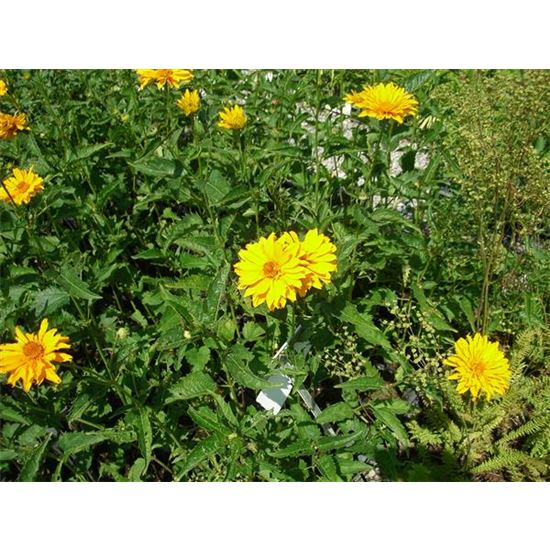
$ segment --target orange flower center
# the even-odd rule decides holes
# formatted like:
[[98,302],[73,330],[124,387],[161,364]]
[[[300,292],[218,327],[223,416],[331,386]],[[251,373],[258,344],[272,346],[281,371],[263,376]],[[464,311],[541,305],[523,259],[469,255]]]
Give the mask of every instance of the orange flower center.
[[27,342],[23,347],[23,351],[26,356],[32,359],[38,359],[43,356],[44,350],[43,346],[41,344],[34,342]]
[[486,366],[484,362],[478,359],[474,360],[471,364],[471,369],[474,374],[478,376],[482,375],[486,368]]
[[17,187],[16,189],[18,193],[24,193],[29,189],[30,185],[27,181],[20,181],[19,183],[18,181]]
[[263,268],[263,272],[265,276],[269,278],[273,278],[277,277],[280,272],[280,270],[279,266],[276,262],[270,261],[264,264]]

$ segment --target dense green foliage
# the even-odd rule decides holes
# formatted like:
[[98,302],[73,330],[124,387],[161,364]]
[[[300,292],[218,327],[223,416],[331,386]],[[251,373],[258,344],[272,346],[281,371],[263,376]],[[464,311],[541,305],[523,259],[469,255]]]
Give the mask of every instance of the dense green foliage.
[[[548,347],[549,246],[550,72],[530,71],[227,71],[199,70],[188,87],[204,91],[198,116],[188,119],[176,106],[179,90],[139,89],[134,71],[5,71],[10,93],[0,99],[0,112],[26,112],[31,130],[0,144],[0,179],[5,179],[13,166],[32,167],[45,179],[45,188],[25,207],[0,202],[0,342],[11,342],[16,325],[35,332],[44,317],[71,340],[74,361],[57,367],[63,384],[34,386],[29,393],[0,382],[0,478],[8,480],[202,480],[350,481],[374,468],[383,480],[548,480],[550,460],[550,379]],[[260,236],[292,229],[302,234],[313,227],[322,230],[337,245],[338,269],[330,286],[271,314],[264,305],[255,309],[237,289],[233,267],[240,249]],[[442,362],[457,338],[480,329],[487,333],[510,356],[513,374],[509,393],[484,404],[459,395]],[[389,79],[416,96],[421,112],[403,124],[360,118],[344,110],[343,96],[352,89]],[[283,371],[294,378],[293,390],[280,414],[272,417],[254,401],[270,374]],[[216,127],[218,111],[236,101],[243,104],[249,121],[241,135]],[[316,419],[296,391],[304,385],[323,411]],[[289,350],[275,361],[272,354],[289,338]]]

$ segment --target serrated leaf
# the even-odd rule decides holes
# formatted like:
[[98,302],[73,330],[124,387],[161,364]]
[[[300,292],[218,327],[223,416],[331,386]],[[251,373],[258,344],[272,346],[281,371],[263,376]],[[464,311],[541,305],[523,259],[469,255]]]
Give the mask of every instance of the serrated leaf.
[[70,158],[71,161],[82,160],[88,158],[92,156],[98,152],[112,145],[112,144],[108,142],[106,143],[87,145],[85,145],[78,148]]
[[380,346],[386,349],[391,349],[391,345],[383,333],[373,322],[371,317],[365,314],[360,314],[353,304],[347,304],[338,317],[343,321],[353,325],[357,334],[371,344],[376,346]]
[[361,377],[354,379],[348,381],[337,385],[334,387],[346,390],[353,390],[360,391],[375,390],[381,388],[384,384],[383,380],[379,374],[375,376],[367,376]]
[[158,177],[176,177],[181,175],[182,167],[177,161],[155,157],[128,163],[135,169],[135,170],[146,175]]
[[185,357],[188,362],[193,368],[193,370],[202,370],[207,364],[210,358],[210,349],[206,346],[202,346],[199,348],[195,348],[187,350],[185,354]]
[[283,458],[297,456],[308,455],[312,454],[314,449],[312,441],[299,440],[283,448],[276,451],[268,451],[269,455],[275,458]]
[[18,479],[23,482],[34,481],[38,472],[41,463],[46,449],[51,439],[48,437],[30,453],[22,469]]
[[82,281],[74,272],[67,270],[63,270],[58,275],[59,281],[61,284],[69,294],[71,296],[75,298],[80,298],[93,301],[96,300],[101,299],[101,296],[92,292],[89,288],[87,284]]
[[366,436],[366,434],[363,430],[349,435],[339,436],[323,436],[315,443],[319,450],[326,451],[340,448],[349,446],[358,440]]
[[400,441],[405,444],[408,444],[408,436],[405,428],[395,414],[386,408],[379,408],[373,407],[373,410],[376,417],[378,419],[389,428]]
[[105,430],[96,432],[69,432],[62,435],[59,439],[59,446],[65,456],[71,455],[82,451],[92,446],[107,440],[111,440],[116,443],[125,443],[135,440],[135,433],[131,432],[123,432],[111,430]]
[[343,401],[338,403],[334,404],[327,407],[317,416],[316,421],[320,424],[335,422],[337,422],[351,418],[354,416],[354,412],[351,406]]
[[238,384],[245,387],[258,390],[261,389],[279,386],[270,384],[267,380],[258,376],[253,373],[245,362],[245,357],[251,357],[251,354],[242,346],[236,345],[226,358],[224,363],[230,374]]
[[[218,435],[213,435],[200,441],[185,458],[185,461],[178,477],[180,479],[202,462],[212,456],[226,447],[226,439]],[[174,463],[178,462],[180,459],[176,459]]]
[[136,430],[138,445],[140,449],[142,456],[145,460],[145,467],[146,469],[151,460],[152,452],[152,429],[148,410],[145,408],[141,408],[137,411],[133,421],[133,425]]
[[207,322],[214,323],[217,319],[218,314],[222,297],[227,287],[227,280],[230,270],[230,266],[228,263],[224,263],[220,268],[215,278],[211,282],[209,286],[206,300],[207,318]]
[[227,437],[233,431],[221,423],[220,422],[216,414],[208,406],[204,405],[196,408],[189,407],[188,414],[195,423],[196,424],[201,427],[212,433],[218,433]]
[[7,405],[0,402],[0,419],[11,422],[16,422],[20,423],[24,425],[30,425],[31,421],[18,411],[12,408]]
[[171,396],[165,401],[169,403],[180,400],[185,400],[209,394],[216,391],[217,387],[213,379],[207,374],[201,371],[194,371],[184,377],[178,382],[170,387]]
[[54,287],[50,287],[37,293],[34,300],[33,308],[37,317],[46,316],[66,305],[70,302],[70,296],[65,290]]
[[10,449],[8,450],[0,450],[0,462],[12,460],[18,456],[18,453],[15,451]]

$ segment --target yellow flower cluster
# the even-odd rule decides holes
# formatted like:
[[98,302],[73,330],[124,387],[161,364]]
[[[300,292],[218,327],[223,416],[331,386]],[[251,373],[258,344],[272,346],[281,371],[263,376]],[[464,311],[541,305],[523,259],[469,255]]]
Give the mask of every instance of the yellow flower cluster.
[[353,91],[344,97],[345,101],[361,110],[359,117],[372,117],[380,120],[387,119],[393,119],[400,123],[403,123],[404,118],[409,115],[413,116],[417,114],[418,108],[418,101],[403,88],[398,86],[393,83],[380,83],[374,86],[364,86],[364,89],[360,92]]
[[0,96],[3,96],[7,94],[8,92],[8,86],[6,82],[4,80],[0,79]]
[[13,386],[21,379],[24,391],[28,393],[33,383],[39,385],[46,379],[58,385],[61,381],[56,371],[55,363],[67,362],[73,358],[63,350],[71,349],[67,337],[57,333],[56,329],[48,329],[48,320],[44,319],[41,323],[38,333],[24,333],[20,328],[16,327],[16,342],[0,345],[0,374],[9,374],[7,382]]
[[302,242],[294,231],[286,232],[279,238],[272,232],[267,238],[261,237],[258,242],[249,244],[239,252],[240,261],[235,264],[234,269],[239,278],[238,288],[245,291],[244,296],[252,296],[252,305],[257,306],[265,302],[270,311],[285,307],[287,301],[294,302],[298,296],[304,296],[311,287],[320,289],[331,281],[331,273],[337,270],[335,245],[324,235],[316,229],[309,230]]

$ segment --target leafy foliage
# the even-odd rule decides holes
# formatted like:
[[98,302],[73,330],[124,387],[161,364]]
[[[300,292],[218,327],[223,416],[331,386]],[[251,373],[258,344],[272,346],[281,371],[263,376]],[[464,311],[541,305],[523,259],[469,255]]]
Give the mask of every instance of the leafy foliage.
[[[351,71],[197,71],[189,87],[201,90],[201,110],[187,118],[176,106],[180,90],[139,89],[134,71],[38,71],[5,71],[10,93],[0,99],[1,111],[27,113],[31,130],[0,144],[0,180],[14,167],[32,167],[45,180],[44,189],[24,208],[0,202],[0,341],[11,342],[16,325],[35,331],[43,317],[70,338],[74,361],[58,367],[63,384],[35,386],[29,394],[2,383],[0,405],[0,478],[8,480],[51,480],[350,481],[375,468],[383,479],[544,479],[548,477],[548,370],[544,365],[549,263],[547,229],[543,226],[548,160],[547,72]],[[260,236],[292,230],[302,234],[313,227],[325,232],[337,246],[338,268],[332,284],[277,312],[255,307],[237,290],[233,268],[239,249]],[[512,354],[515,369],[510,392],[501,400],[472,410],[447,379],[441,361],[455,337],[474,330],[483,314],[485,267],[479,256],[479,229],[490,248],[488,329]],[[415,95],[420,105],[419,117],[399,123],[350,116],[341,97],[351,90],[382,81],[394,81]],[[278,416],[265,411],[254,400],[275,372],[292,377],[293,390]],[[249,123],[238,133],[218,128],[218,111],[237,102],[243,106]],[[513,179],[514,195],[506,206],[488,201],[495,187]],[[488,205],[480,226],[475,201]],[[313,395],[320,414],[304,399],[302,389]],[[482,114],[483,132],[476,136],[471,129]],[[274,360],[274,353],[288,340],[287,351]]]

